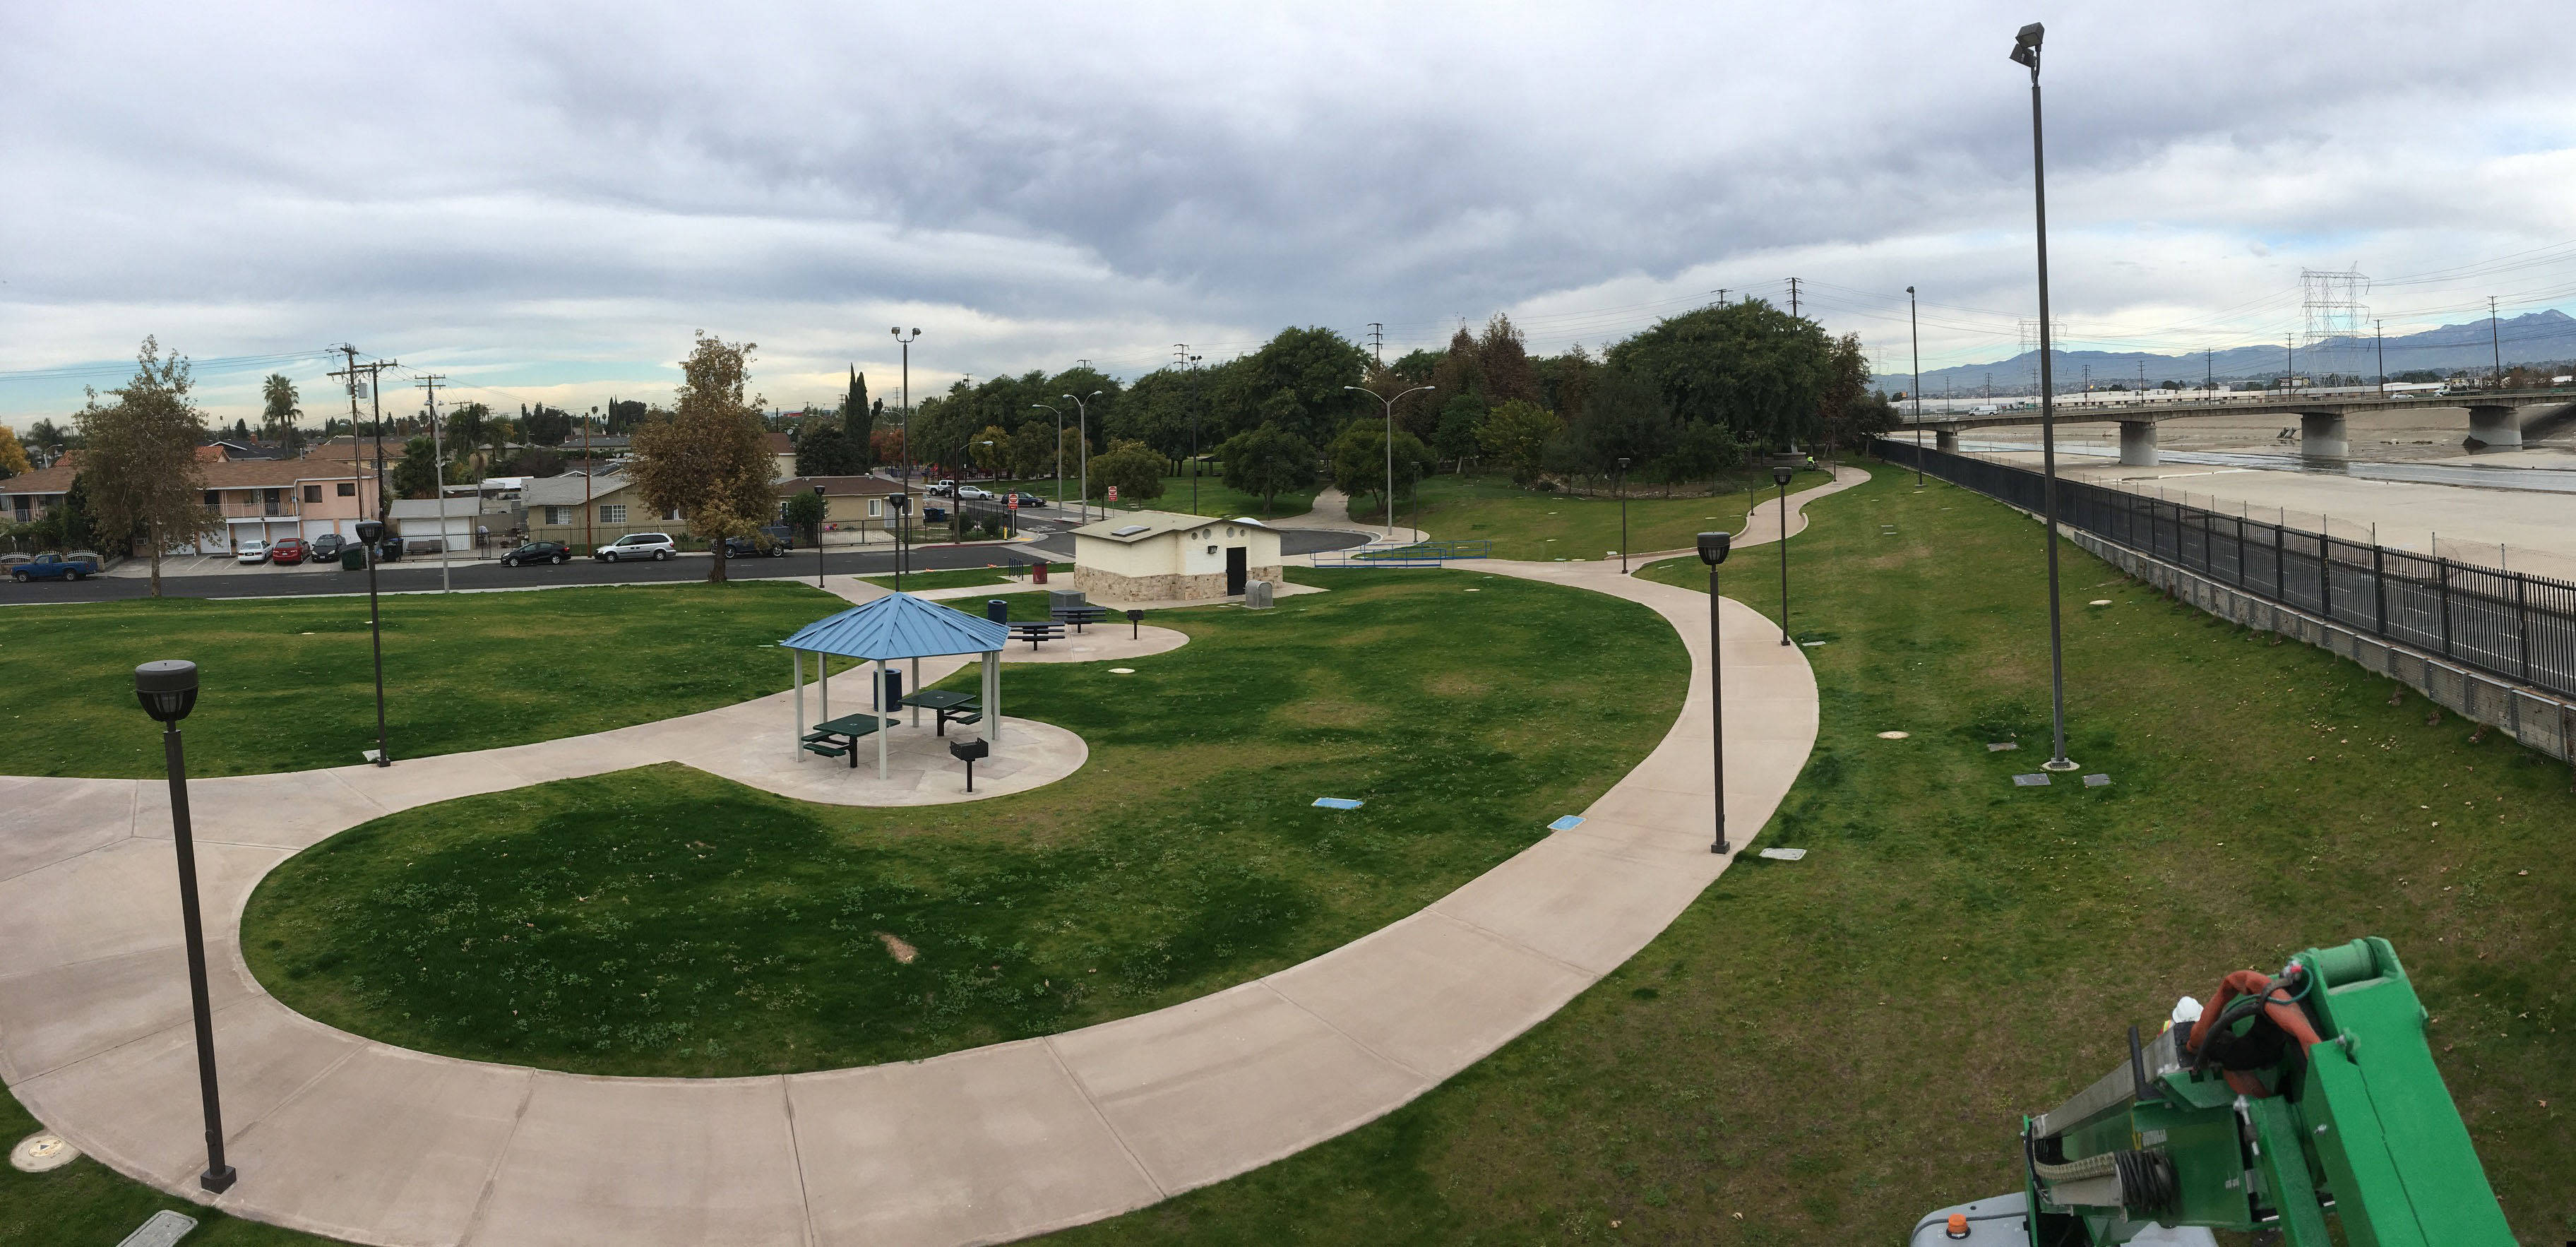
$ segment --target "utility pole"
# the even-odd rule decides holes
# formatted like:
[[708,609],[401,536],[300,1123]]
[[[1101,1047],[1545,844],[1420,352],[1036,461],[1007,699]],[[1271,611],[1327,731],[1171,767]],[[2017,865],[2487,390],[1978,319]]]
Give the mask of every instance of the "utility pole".
[[1918,489],[1923,486],[1922,455],[1922,400],[1919,349],[1919,327],[1916,316],[1916,288],[1908,285],[1909,307],[1909,329],[1913,355],[1913,381],[1914,419],[1917,447]]
[[1713,292],[1717,295],[1717,306],[1721,308],[1726,307],[1726,298],[1729,288],[1719,288]]
[[[1198,496],[1198,481],[1201,471],[1199,436],[1199,399],[1197,363],[1201,356],[1187,354],[1186,344],[1175,343],[1176,366],[1186,368],[1191,376],[1191,459],[1190,466],[1192,513],[1197,514]],[[1372,323],[1372,331],[1379,327],[1376,323]]]
[[2214,390],[2214,349],[2205,348],[2205,368],[2204,401],[2210,401]]
[[1790,301],[1792,305],[1792,313],[1793,319],[1799,315],[1799,278],[1792,277],[1788,279]]
[[2502,373],[2500,355],[2500,323],[2496,311],[2496,297],[2490,296],[2491,347],[2494,353],[2494,374],[2493,388],[2502,389]]
[[[583,507],[586,553],[596,554],[595,535],[592,526],[593,508],[592,504],[593,488],[592,481],[596,474],[596,463],[591,446],[591,430],[589,422],[585,422],[583,430],[585,495]],[[818,556],[821,544],[821,530],[818,524],[816,532]],[[612,397],[609,405],[612,416],[615,410],[616,399]],[[594,406],[591,414],[595,417],[599,410]]]
[[350,394],[354,470],[359,444],[356,433],[357,405],[357,376],[361,370],[368,372],[370,399],[374,420],[377,491],[376,541],[367,541],[364,524],[358,534],[364,546],[369,578],[371,635],[376,691],[379,743],[372,761],[379,767],[390,766],[384,699],[380,610],[375,585],[375,572],[388,506],[385,495],[385,469],[383,457],[380,375],[383,368],[399,366],[398,361],[388,360],[359,365],[354,346],[345,343],[336,349],[346,356],[347,368],[327,375],[345,377]]
[[2385,371],[2384,348],[2384,322],[2374,319],[2374,343],[2377,354],[2378,390],[2383,398],[2386,394],[2387,377]]
[[2285,347],[2287,363],[2282,385],[2285,390],[2295,388],[2295,338],[2285,338]]
[[443,462],[443,448],[435,394],[438,385],[445,377],[434,374],[423,374],[416,384],[427,391],[428,414],[433,443],[434,477],[437,491],[442,592],[451,592],[447,516],[447,497],[444,491]]

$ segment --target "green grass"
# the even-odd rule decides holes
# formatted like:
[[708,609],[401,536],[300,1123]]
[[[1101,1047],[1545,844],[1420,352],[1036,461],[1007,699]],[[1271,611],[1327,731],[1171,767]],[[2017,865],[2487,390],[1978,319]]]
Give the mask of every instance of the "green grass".
[[[280,1247],[333,1241],[251,1221],[239,1220],[124,1177],[86,1155],[64,1167],[38,1175],[0,1165],[0,1244],[115,1244],[161,1209],[177,1210],[201,1223],[184,1238],[188,1247]],[[0,1146],[13,1145],[41,1127],[13,1096],[0,1091]]]
[[[901,578],[906,592],[981,585],[998,585],[1013,582],[998,569],[986,568],[971,568],[954,570],[908,571]],[[864,580],[891,588],[895,579],[892,572],[862,576]],[[1070,569],[1071,563],[1050,564],[1051,568]]]
[[[1673,632],[1647,609],[1599,594],[1465,572],[1297,572],[1329,590],[1267,612],[1185,609],[1156,615],[1193,641],[1117,677],[1098,664],[1013,666],[1005,675],[1012,712],[1078,731],[1092,752],[1082,770],[1055,785],[990,801],[889,810],[804,805],[671,765],[434,804],[353,828],[289,860],[266,878],[249,903],[242,940],[260,980],[289,1005],[338,1027],[431,1052],[600,1074],[746,1075],[897,1060],[1061,1030],[1193,999],[1317,955],[1412,913],[1544,835],[1545,822],[1586,805],[1662,738],[1680,701],[1688,661]],[[1319,795],[1363,798],[1359,811],[1314,809]],[[885,935],[919,950],[911,965],[895,959]]]
[[[787,687],[790,672],[773,643],[847,602],[793,581],[604,587],[493,594],[403,595],[382,599],[387,738],[396,759],[489,748],[590,733],[728,705]],[[185,725],[189,768],[199,776],[265,773],[354,764],[376,741],[376,702],[367,605],[363,598],[209,600],[168,598],[13,609],[0,649],[9,675],[0,681],[0,720],[10,731],[4,773],[44,776],[153,777],[164,770],[158,731],[135,705],[131,672],[140,662],[177,657],[199,663],[203,693]]]
[[[1260,496],[1229,488],[1214,474],[1197,479],[1197,513],[1217,517],[1264,516]],[[1163,492],[1159,498],[1141,501],[1123,496],[1111,509],[1120,510],[1152,509],[1190,513],[1192,505],[1192,478],[1182,475],[1163,478]],[[1280,494],[1274,502],[1269,518],[1296,516],[1311,511],[1316,490]],[[1052,476],[1032,481],[991,483],[976,482],[997,494],[1009,489],[1021,489],[1051,501],[1056,497],[1055,480]],[[1065,505],[1078,506],[1078,484],[1069,467],[1064,484]],[[1092,501],[1095,512],[1107,505],[1097,497]]]
[[[2182,993],[2206,999],[2222,974],[2370,932],[2391,937],[2431,1011],[2433,1049],[2522,1242],[2556,1242],[2576,1231],[2576,1039],[2556,1026],[2576,997],[2576,862],[2563,845],[2576,814],[2567,768],[2446,715],[2430,726],[2423,700],[2328,653],[2244,632],[2133,584],[2070,544],[2063,549],[2071,755],[2113,785],[2014,789],[2007,778],[2045,758],[2048,694],[2042,540],[2034,524],[1974,495],[1883,469],[1872,484],[1821,503],[1793,548],[1793,629],[1809,638],[1823,705],[1818,748],[1760,842],[1809,848],[1804,862],[1740,861],[1650,947],[1549,1021],[1408,1107],[1294,1158],[1058,1238],[1062,1243],[1897,1243],[1925,1211],[2019,1188],[2018,1115],[2051,1107],[2125,1059],[2124,1026],[2157,1024]],[[1729,583],[1763,606],[1772,566],[1760,559]],[[1688,562],[1664,570],[1673,583],[1704,588],[1704,572]],[[1989,754],[1986,742],[2018,737],[2022,751]]]
[[[1621,505],[1616,495],[1584,496],[1519,488],[1502,476],[1446,476],[1427,477],[1422,483],[1419,517],[1410,498],[1398,505],[1398,524],[1420,528],[1435,540],[1492,540],[1494,557],[1527,560],[1615,558],[1620,545]],[[1721,529],[1732,532],[1744,529],[1746,495],[1739,480],[1732,489],[1699,496],[1663,498],[1659,487],[1634,486],[1627,502],[1628,550],[1658,551],[1689,548],[1697,532]],[[1831,481],[1829,472],[1801,472],[1788,487],[1792,494]],[[1352,510],[1354,520],[1375,525],[1379,514],[1372,498],[1359,500]],[[1779,491],[1761,474],[1763,506],[1773,505]]]

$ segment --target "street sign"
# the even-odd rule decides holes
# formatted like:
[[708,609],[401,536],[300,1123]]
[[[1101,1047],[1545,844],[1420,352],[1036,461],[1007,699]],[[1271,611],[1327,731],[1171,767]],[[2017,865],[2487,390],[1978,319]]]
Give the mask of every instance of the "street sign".
[[1006,499],[1006,509],[1015,510],[1019,508],[1018,496],[1014,494]]
[[1107,501],[1113,503],[1118,500],[1118,489],[1114,485],[1107,488]]

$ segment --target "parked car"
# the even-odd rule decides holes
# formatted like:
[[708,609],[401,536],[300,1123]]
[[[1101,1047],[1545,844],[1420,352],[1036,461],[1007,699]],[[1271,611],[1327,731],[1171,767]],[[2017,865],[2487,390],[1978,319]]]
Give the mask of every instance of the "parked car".
[[996,501],[998,496],[980,487],[968,485],[961,485],[954,490],[952,496],[961,501]]
[[791,541],[774,538],[766,550],[761,548],[757,539],[745,537],[726,538],[722,544],[723,557],[730,558],[752,557],[756,556],[783,557],[793,548]]
[[530,563],[562,564],[568,559],[570,551],[563,543],[550,541],[531,541],[511,551],[501,559],[502,565],[514,567]]
[[301,565],[308,556],[308,545],[303,539],[290,537],[276,542],[270,549],[270,562],[280,565]]
[[629,534],[595,550],[594,557],[602,561],[615,562],[624,559],[641,559],[668,560],[676,555],[676,546],[672,537],[663,532]]
[[953,480],[941,480],[932,485],[925,491],[929,496],[940,497],[945,497],[953,495],[957,488],[957,482]]
[[1007,506],[1015,503],[1020,508],[1033,508],[1051,505],[1046,499],[1023,491],[1010,491],[1001,496],[1001,502]]
[[58,552],[46,552],[11,568],[9,574],[14,581],[24,583],[38,579],[58,579],[81,580],[100,571],[96,554],[77,552],[67,556]]
[[325,533],[313,539],[309,548],[309,558],[315,564],[338,561],[344,546],[349,543],[338,533]]
[[270,557],[268,544],[264,541],[255,539],[242,542],[236,549],[235,556],[238,565],[258,565],[266,562]]

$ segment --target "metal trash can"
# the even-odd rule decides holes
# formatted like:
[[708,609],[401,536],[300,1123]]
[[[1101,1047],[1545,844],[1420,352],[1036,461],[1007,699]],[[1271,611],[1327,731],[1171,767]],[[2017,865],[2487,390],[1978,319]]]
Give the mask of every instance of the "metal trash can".
[[1032,584],[1048,584],[1049,565],[1044,562],[1039,562],[1032,565]]
[[884,670],[883,694],[878,709],[879,713],[890,713],[902,707],[903,685],[903,673],[900,668],[890,666]]
[[352,571],[364,570],[366,566],[366,551],[363,545],[352,544],[344,547],[340,555],[341,570]]
[[985,611],[988,620],[998,624],[1007,624],[1009,620],[1009,604],[1006,599],[998,598],[987,599]]
[[1273,583],[1265,580],[1252,580],[1247,583],[1244,606],[1252,610],[1270,609],[1273,605]]
[[947,513],[945,508],[929,506],[925,506],[922,511],[922,518],[926,524],[941,524],[946,522]]

